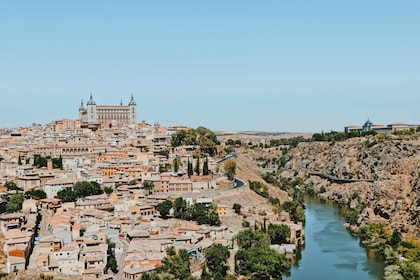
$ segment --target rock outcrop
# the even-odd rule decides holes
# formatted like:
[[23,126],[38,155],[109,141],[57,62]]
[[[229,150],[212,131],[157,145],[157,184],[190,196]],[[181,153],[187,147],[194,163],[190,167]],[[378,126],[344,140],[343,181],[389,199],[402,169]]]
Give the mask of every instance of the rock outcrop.
[[[312,182],[316,192],[323,186],[325,193],[318,192],[320,196],[330,199],[342,204],[348,204],[352,209],[363,203],[363,210],[359,216],[358,223],[365,223],[375,221],[382,221],[386,223],[392,228],[397,229],[405,234],[420,238],[420,141],[414,137],[404,137],[393,135],[378,135],[368,137],[354,138],[338,142],[319,142],[301,143],[294,149],[290,151],[292,158],[285,166],[286,170],[297,172],[308,182]],[[328,180],[332,178],[347,179],[342,181],[336,180]],[[325,174],[321,177],[313,174]]]

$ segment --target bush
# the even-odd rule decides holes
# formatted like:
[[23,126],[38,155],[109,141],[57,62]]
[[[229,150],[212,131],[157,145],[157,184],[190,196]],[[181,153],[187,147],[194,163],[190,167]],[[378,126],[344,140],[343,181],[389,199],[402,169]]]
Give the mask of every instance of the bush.
[[235,213],[239,214],[241,211],[242,206],[240,204],[236,203],[233,204],[233,208],[235,212]]

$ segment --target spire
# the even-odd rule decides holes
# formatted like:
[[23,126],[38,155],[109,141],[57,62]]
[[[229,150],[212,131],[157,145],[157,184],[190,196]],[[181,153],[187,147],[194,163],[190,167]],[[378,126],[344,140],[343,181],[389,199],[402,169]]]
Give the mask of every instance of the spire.
[[124,105],[123,104],[122,100],[120,100],[120,106]]
[[85,110],[84,103],[83,102],[83,98],[81,101],[81,104],[79,108],[79,111]]
[[129,103],[129,107],[130,105],[135,106],[136,104],[136,102],[134,100],[133,94],[131,94],[131,99]]
[[95,101],[93,100],[92,91],[90,94],[90,99],[87,104],[88,105],[96,105]]

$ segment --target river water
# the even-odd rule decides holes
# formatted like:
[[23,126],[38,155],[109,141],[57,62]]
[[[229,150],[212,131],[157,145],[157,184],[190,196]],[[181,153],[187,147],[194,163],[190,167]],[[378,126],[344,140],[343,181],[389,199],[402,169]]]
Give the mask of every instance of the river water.
[[301,252],[301,259],[292,267],[290,276],[284,276],[283,279],[302,280],[310,280],[314,279],[325,280],[345,280],[349,279],[364,280],[377,280],[382,278],[384,267],[383,263],[375,259],[373,254],[369,254],[364,248],[359,245],[359,240],[351,235],[343,225],[345,221],[338,208],[332,205],[321,202],[312,198],[307,198],[306,203],[305,248]]

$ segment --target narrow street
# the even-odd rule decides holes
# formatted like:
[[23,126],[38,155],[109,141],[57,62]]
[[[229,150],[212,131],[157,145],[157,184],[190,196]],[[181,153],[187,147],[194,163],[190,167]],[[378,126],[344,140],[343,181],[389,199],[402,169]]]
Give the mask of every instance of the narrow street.
[[124,268],[124,260],[126,256],[128,249],[129,244],[128,243],[125,239],[121,239],[120,237],[120,242],[123,246],[123,250],[122,253],[116,254],[116,258],[118,266],[118,272],[115,279],[122,279],[123,274],[122,272]]
[[[48,227],[51,217],[51,215],[48,210],[43,209],[42,208],[41,213],[42,218],[40,222],[40,228],[38,231],[38,236],[42,238],[48,235]],[[39,245],[35,244],[34,245],[33,251],[32,253],[29,260],[28,269],[36,269],[36,262],[39,256]]]

